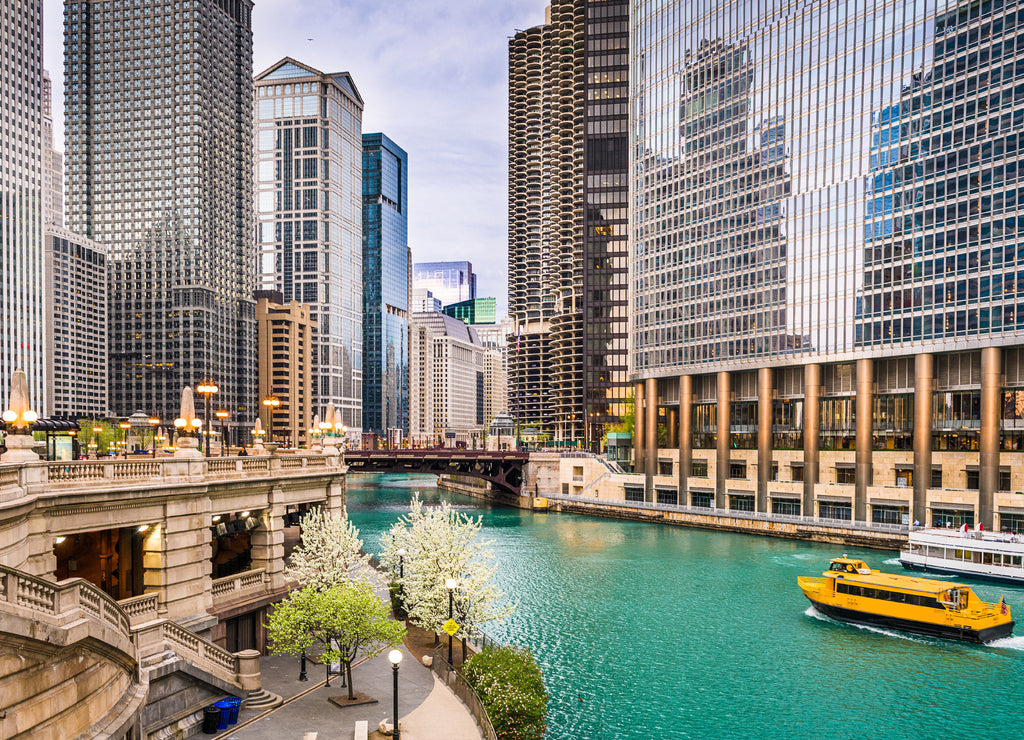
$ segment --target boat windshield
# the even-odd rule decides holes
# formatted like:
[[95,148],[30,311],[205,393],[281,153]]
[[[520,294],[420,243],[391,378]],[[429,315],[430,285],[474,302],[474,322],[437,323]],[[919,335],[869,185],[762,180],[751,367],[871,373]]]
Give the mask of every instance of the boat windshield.
[[941,593],[938,600],[944,606],[951,609],[964,610],[967,608],[968,600],[968,591],[965,589],[952,589]]

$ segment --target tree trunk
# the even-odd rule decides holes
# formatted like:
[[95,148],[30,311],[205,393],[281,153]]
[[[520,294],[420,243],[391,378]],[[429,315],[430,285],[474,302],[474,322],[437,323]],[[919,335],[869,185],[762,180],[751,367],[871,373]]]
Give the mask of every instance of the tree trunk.
[[353,689],[352,673],[351,668],[351,661],[349,661],[344,664],[343,670],[345,670],[348,680],[348,697],[350,700],[354,700],[355,696]]
[[467,643],[466,639],[464,636],[461,641],[462,651],[462,664],[464,665],[466,661]]

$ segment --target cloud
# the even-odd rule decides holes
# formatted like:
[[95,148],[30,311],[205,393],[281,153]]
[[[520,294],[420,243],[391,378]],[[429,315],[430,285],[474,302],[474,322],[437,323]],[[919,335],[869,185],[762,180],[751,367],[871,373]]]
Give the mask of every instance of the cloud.
[[[415,261],[470,260],[478,273],[480,293],[497,297],[501,311],[506,304],[507,206],[507,39],[515,30],[543,22],[544,3],[540,0],[479,0],[429,3],[400,0],[383,3],[373,0],[254,0],[254,72],[262,71],[286,55],[327,72],[349,71],[364,98],[363,132],[383,131],[408,152],[410,161],[410,243]],[[45,0],[44,59],[55,81],[56,114],[62,110],[62,2]]]

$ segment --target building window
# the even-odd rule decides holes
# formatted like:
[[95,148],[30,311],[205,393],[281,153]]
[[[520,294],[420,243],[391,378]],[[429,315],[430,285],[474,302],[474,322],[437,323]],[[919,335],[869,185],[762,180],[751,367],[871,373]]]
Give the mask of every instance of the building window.
[[712,494],[707,492],[691,492],[691,506],[702,508],[713,508],[714,504],[713,503]]
[[778,462],[771,462],[770,473],[769,479],[772,481],[779,481],[779,466]]
[[1000,470],[999,474],[998,491],[1012,491],[1012,486],[1010,471],[1006,470]]
[[971,391],[941,392],[933,394],[933,450],[977,450],[979,446],[981,396],[980,389]]
[[757,409],[758,405],[756,401],[743,401],[741,402],[731,402],[730,407],[730,436],[731,446],[735,449],[757,449],[756,433],[757,423]]
[[825,450],[855,450],[856,423],[855,418],[855,399],[851,397],[825,398],[820,401],[820,449]]
[[658,475],[668,476],[672,475],[673,471],[673,462],[670,460],[658,460]]
[[854,467],[844,467],[836,467],[836,483],[841,484],[851,485],[856,483],[855,477],[856,472]]
[[902,466],[895,469],[895,481],[897,487],[913,487],[913,468]]
[[1001,449],[1009,451],[1024,450],[1024,390],[1004,390],[1002,397],[1001,430]]
[[980,490],[980,472],[977,470],[968,470],[966,473],[966,488],[969,490]]
[[933,508],[932,512],[933,526],[940,527],[958,528],[965,524],[970,528],[974,528],[974,514],[973,510],[962,510]]
[[717,403],[701,403],[693,405],[692,414],[692,448],[697,449],[715,449],[717,442]]
[[644,488],[633,486],[625,486],[625,501],[640,502],[645,501]]
[[730,479],[739,480],[745,480],[747,476],[747,467],[745,462],[730,462]]
[[1024,533],[1024,514],[1005,514],[999,513],[1000,528],[1002,532],[1020,533]]
[[933,467],[931,473],[931,488],[942,488],[942,470],[941,465],[937,467]]
[[852,508],[850,502],[827,502],[823,501],[819,503],[819,517],[827,519],[832,519],[850,521],[852,520]]
[[803,449],[803,399],[782,399],[773,401],[772,406],[773,419],[772,424],[773,449]]
[[691,473],[692,477],[708,478],[708,462],[705,460],[695,460],[691,462]]
[[801,504],[799,500],[781,499],[772,499],[772,513],[791,516],[800,516],[801,512]]
[[872,522],[876,523],[891,524],[904,524],[904,517],[909,518],[908,506],[901,506],[872,505]]
[[804,468],[803,464],[793,464],[790,466],[791,470],[791,480],[795,482],[804,482]]
[[677,505],[678,501],[678,495],[675,489],[656,489],[656,498],[658,504]]
[[755,510],[755,503],[754,496],[750,495],[729,495],[729,506],[730,510],[741,511],[749,511],[751,512]]
[[873,450],[911,450],[913,443],[913,421],[914,399],[912,394],[877,395],[873,400],[873,415],[872,419],[873,439]]

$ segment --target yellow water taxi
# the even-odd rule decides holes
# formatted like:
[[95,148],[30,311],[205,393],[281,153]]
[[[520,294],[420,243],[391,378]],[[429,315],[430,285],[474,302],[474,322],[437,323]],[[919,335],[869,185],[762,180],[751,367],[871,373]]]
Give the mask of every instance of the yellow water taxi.
[[1011,635],[1014,624],[1009,607],[1002,598],[998,603],[983,602],[968,586],[937,580],[883,573],[870,569],[863,561],[844,557],[831,559],[829,570],[823,573],[823,577],[798,577],[798,584],[815,608],[828,616],[842,621],[871,625],[951,639],[984,643]]

